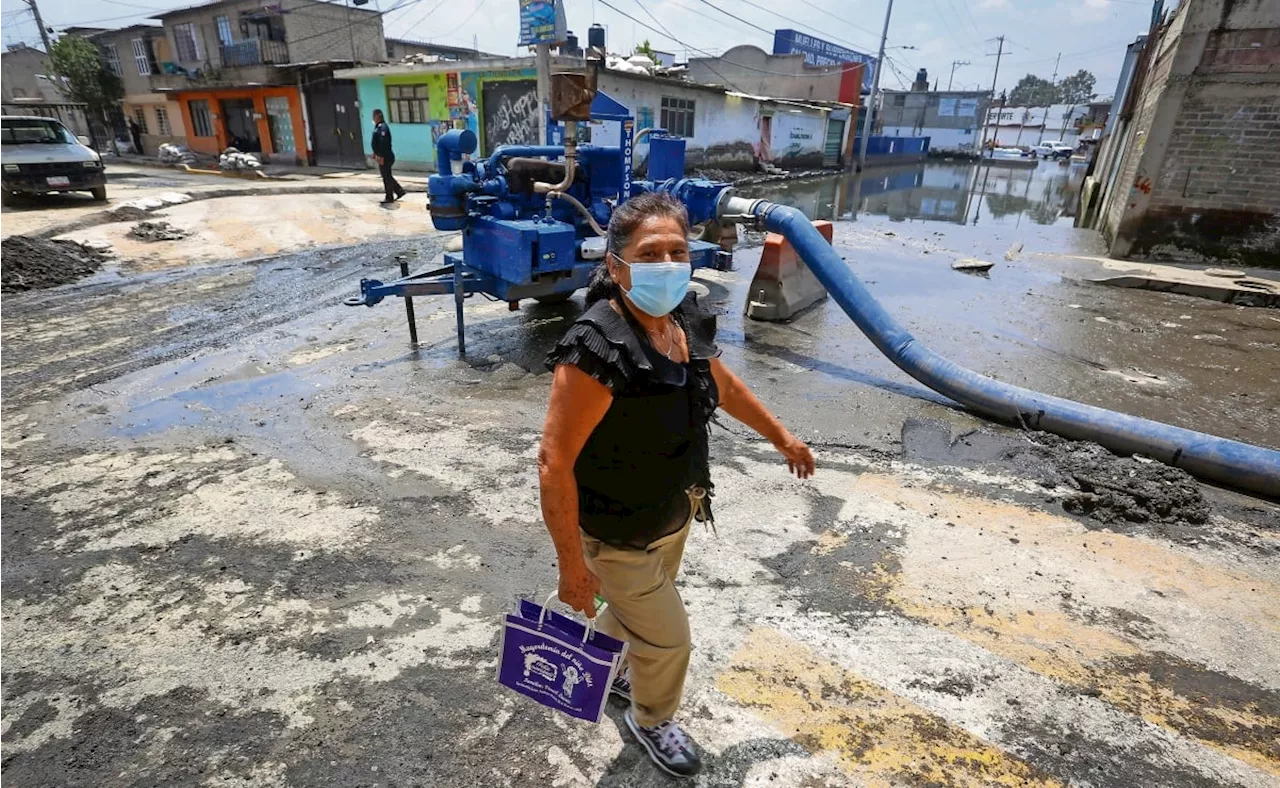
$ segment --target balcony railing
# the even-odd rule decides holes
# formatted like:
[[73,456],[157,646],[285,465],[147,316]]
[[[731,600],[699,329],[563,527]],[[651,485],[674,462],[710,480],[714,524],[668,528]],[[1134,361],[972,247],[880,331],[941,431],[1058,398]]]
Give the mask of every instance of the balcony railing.
[[219,47],[220,59],[223,67],[231,67],[252,66],[268,64],[284,64],[290,62],[286,42],[258,39],[249,39]]

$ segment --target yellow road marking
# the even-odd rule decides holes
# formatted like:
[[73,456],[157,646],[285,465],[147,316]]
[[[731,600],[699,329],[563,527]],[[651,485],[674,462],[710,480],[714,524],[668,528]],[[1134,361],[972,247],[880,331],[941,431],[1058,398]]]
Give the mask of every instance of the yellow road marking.
[[[1239,631],[1252,631],[1261,651],[1280,639],[1280,620],[1273,600],[1280,598],[1280,586],[1244,571],[1233,571],[1163,547],[1158,542],[1107,532],[1089,532],[1070,519],[965,494],[902,486],[896,478],[868,474],[859,478],[858,488],[926,518],[934,533],[909,533],[900,555],[901,573],[862,572],[854,582],[909,616],[945,630],[1067,686],[1093,694],[1124,711],[1204,743],[1264,771],[1280,776],[1280,716],[1263,704],[1267,691],[1259,686],[1257,703],[1216,696],[1210,691],[1187,696],[1163,670],[1156,676],[1142,666],[1170,664],[1179,658],[1147,650],[1142,639],[1102,622],[1089,624],[1063,610],[1064,601],[1094,610],[1127,604],[1111,595],[1142,588],[1196,611],[1207,626],[1223,621],[1239,622]],[[1191,671],[1211,672],[1188,661],[1181,664]]]
[[804,645],[770,629],[754,629],[734,656],[728,669],[717,678],[717,688],[739,703],[753,708],[812,752],[834,751],[842,768],[868,786],[931,784],[954,786],[1057,786],[1061,783],[900,696],[818,657]]

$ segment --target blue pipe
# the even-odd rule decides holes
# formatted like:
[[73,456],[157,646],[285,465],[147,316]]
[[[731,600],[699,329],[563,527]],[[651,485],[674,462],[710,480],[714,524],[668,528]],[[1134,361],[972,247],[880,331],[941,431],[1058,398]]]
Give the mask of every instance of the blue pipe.
[[477,146],[477,138],[473,131],[463,129],[455,129],[447,132],[441,136],[437,143],[437,162],[438,172],[442,175],[452,175],[450,162],[460,160],[464,154],[469,154],[475,151]]
[[998,420],[1054,433],[1073,439],[1094,441],[1120,455],[1141,454],[1184,469],[1203,479],[1273,498],[1280,497],[1280,452],[1067,400],[993,380],[944,359],[920,343],[878,303],[831,246],[801,211],[786,206],[734,197],[725,201],[721,218],[757,217],[766,229],[786,237],[835,300],[876,347],[905,372],[928,387],[973,410]]

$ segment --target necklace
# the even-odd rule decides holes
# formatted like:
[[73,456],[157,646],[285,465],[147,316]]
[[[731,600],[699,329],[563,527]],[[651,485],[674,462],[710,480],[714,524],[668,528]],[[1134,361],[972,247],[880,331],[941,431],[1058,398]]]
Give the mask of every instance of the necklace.
[[[658,350],[666,357],[673,360],[671,354],[674,349],[675,338],[672,321],[668,318],[664,323],[665,329],[662,336],[666,343],[666,350]],[[649,337],[653,338],[652,333]]]

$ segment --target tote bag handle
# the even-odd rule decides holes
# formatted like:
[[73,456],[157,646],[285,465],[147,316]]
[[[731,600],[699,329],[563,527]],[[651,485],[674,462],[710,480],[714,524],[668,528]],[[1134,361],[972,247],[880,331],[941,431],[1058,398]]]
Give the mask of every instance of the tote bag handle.
[[[546,599],[541,608],[538,623],[539,632],[542,629],[550,602],[554,599],[558,599],[558,591],[553,591]],[[589,616],[587,622],[583,641],[584,645],[594,632],[596,624],[596,616]]]

